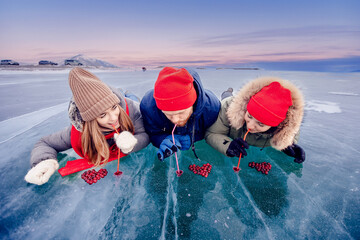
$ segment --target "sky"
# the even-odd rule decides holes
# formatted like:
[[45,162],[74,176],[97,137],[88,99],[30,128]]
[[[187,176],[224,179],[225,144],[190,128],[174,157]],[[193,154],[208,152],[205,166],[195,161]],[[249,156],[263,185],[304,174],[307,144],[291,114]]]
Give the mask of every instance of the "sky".
[[106,0],[102,1],[56,0],[52,1],[44,0],[18,0],[14,1],[0,0],[0,58],[13,60],[26,63],[36,63],[40,60],[48,60],[59,61],[80,54],[106,61],[118,66],[161,65],[234,66],[254,66],[258,63],[275,63],[331,61],[335,59],[345,59],[356,64],[360,63],[360,1],[356,0],[297,1],[263,0],[225,0],[217,1],[207,0],[157,1],[136,1]]

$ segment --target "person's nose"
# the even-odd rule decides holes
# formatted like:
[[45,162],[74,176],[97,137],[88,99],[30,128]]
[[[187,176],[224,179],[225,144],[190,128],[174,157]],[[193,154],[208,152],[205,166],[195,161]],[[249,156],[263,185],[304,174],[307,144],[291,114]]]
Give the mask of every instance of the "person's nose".
[[178,123],[180,119],[178,115],[173,115],[171,119],[171,120],[174,124],[178,124]]
[[250,129],[254,129],[255,125],[255,121],[251,120],[247,121],[247,128]]
[[115,122],[117,120],[118,116],[115,112],[111,112],[110,115],[110,120],[111,122]]

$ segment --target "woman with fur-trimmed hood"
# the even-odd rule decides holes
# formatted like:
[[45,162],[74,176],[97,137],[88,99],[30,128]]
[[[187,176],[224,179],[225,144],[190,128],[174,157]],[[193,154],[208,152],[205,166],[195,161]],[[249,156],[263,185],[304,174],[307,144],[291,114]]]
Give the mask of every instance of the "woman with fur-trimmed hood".
[[[247,154],[245,149],[250,145],[263,148],[270,146],[296,159],[293,160],[298,163],[305,161],[305,152],[301,147],[296,144],[303,116],[304,108],[304,104],[303,95],[297,87],[288,81],[279,78],[271,77],[262,77],[254,80],[248,83],[234,96],[228,97],[222,100],[221,108],[217,120],[207,131],[205,137],[206,142],[220,152],[229,157],[239,157],[240,153],[245,157]],[[242,139],[248,131],[246,141]]]

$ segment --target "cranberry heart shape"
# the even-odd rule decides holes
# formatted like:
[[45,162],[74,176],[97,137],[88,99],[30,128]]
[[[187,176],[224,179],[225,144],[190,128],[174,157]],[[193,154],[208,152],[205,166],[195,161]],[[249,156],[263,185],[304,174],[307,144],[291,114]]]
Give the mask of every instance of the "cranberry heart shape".
[[252,168],[254,168],[258,171],[264,173],[262,174],[268,175],[268,174],[271,169],[272,165],[270,163],[266,162],[257,163],[253,162],[249,162],[248,166]]
[[212,166],[208,163],[205,164],[204,163],[202,167],[201,167],[197,165],[194,164],[190,165],[189,166],[189,170],[196,174],[200,175],[206,178],[207,178],[209,174],[211,171]]
[[93,185],[91,184],[95,183],[102,178],[104,178],[107,174],[108,173],[106,169],[101,169],[98,171],[97,171],[94,169],[90,170],[89,170],[82,173],[81,178],[90,185]]

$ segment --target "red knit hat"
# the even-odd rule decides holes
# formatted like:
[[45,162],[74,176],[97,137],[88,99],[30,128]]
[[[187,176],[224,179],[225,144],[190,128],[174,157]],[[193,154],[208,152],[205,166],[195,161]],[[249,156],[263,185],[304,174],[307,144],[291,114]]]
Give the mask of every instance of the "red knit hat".
[[266,125],[274,127],[279,125],[286,117],[287,111],[292,104],[291,91],[281,86],[279,82],[273,82],[267,86],[263,87],[259,92],[252,96],[247,106],[248,112],[256,119],[262,123]]
[[168,111],[176,111],[186,109],[192,106],[195,102],[197,98],[196,91],[193,84],[193,78],[189,72],[185,68],[178,69],[170,67],[166,67],[160,71],[160,72],[154,87],[154,96],[156,103],[157,107],[161,110]]

